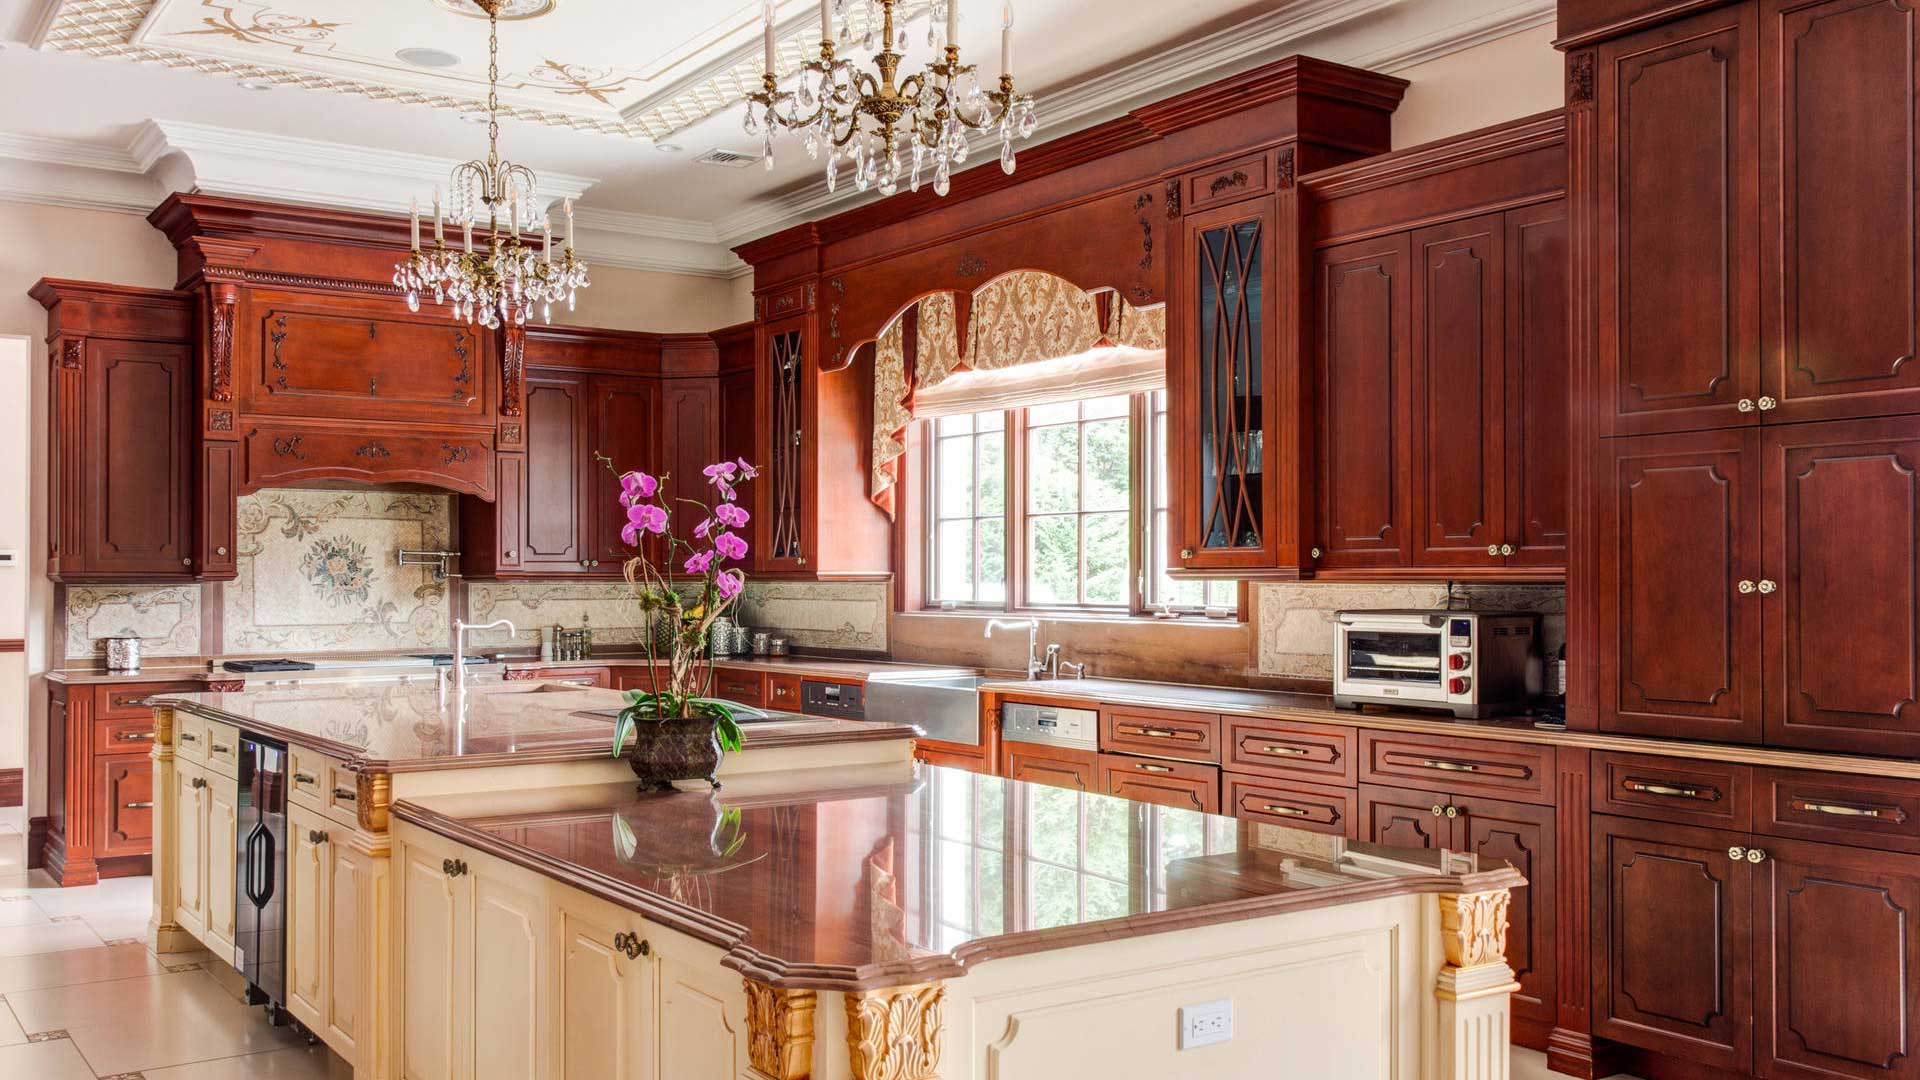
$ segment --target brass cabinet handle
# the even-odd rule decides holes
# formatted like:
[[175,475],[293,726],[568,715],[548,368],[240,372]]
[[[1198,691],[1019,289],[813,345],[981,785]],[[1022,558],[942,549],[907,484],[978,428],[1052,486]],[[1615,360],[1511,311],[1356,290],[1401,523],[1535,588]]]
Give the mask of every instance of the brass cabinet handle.
[[1746,852],[1745,857],[1746,861],[1752,864],[1757,864],[1763,861],[1767,858],[1767,853],[1763,850],[1759,848],[1749,848]]
[[329,841],[329,833],[319,830],[308,830],[308,840],[310,844],[317,845],[325,843]]
[[448,877],[458,877],[468,873],[468,866],[462,859],[446,858],[443,862],[443,873]]
[[1756,589],[1755,581],[1743,579],[1737,583],[1736,589],[1739,593],[1744,595],[1753,593]]
[[1464,772],[1468,773],[1477,772],[1478,766],[1466,763],[1433,759],[1424,759],[1421,763],[1424,767],[1453,772]]
[[1499,545],[1495,544],[1489,544],[1487,548],[1487,554],[1490,556],[1497,556],[1501,553]]
[[1767,579],[1761,579],[1757,585],[1758,592],[1764,595],[1770,594],[1776,591],[1779,586],[1774,581]]
[[1268,755],[1301,757],[1308,756],[1309,751],[1304,748],[1272,744],[1262,745],[1260,752]]
[[1123,725],[1118,728],[1118,733],[1160,739],[1175,739],[1193,741],[1204,739],[1200,733],[1158,727],[1135,725]]
[[154,732],[123,732],[116,733],[116,739],[120,741],[151,741],[156,737]]
[[1737,411],[1744,414],[1754,412],[1756,408],[1756,403],[1751,398],[1742,398],[1737,401],[1736,405]]
[[198,777],[193,777],[190,782],[190,786],[195,789],[201,789],[207,787],[207,782],[204,778]]
[[1622,781],[1622,787],[1630,791],[1667,797],[1694,799],[1706,801],[1719,801],[1719,791],[1712,789],[1678,785],[1671,785],[1629,778]]
[[1265,812],[1276,815],[1294,817],[1309,817],[1309,811],[1300,808],[1278,804],[1266,804],[1263,808]]
[[1758,410],[1763,411],[1771,411],[1778,407],[1778,402],[1774,397],[1762,395],[1756,402]]
[[186,742],[194,742],[198,741],[198,737],[191,733],[183,732],[178,735],[178,740]]
[[1170,773],[1174,770],[1169,766],[1159,765],[1144,763],[1137,763],[1135,767],[1140,771],[1144,771],[1156,773]]
[[650,955],[651,950],[650,943],[636,934],[628,932],[620,932],[615,934],[613,941],[614,947],[630,959],[634,959],[644,955]]
[[1183,548],[1180,553],[1180,557],[1184,560],[1190,559],[1194,557],[1195,553],[1194,549],[1190,548]]
[[1310,548],[1309,554],[1311,558],[1317,559],[1321,557],[1322,553],[1322,549],[1317,546]]
[[1449,819],[1453,819],[1459,817],[1459,811],[1456,806],[1449,805],[1445,807],[1445,812],[1444,816]]
[[357,792],[347,789],[336,787],[331,793],[333,798],[337,800],[350,802],[357,801]]
[[1431,807],[1431,814],[1436,817],[1442,816],[1446,808],[1440,805],[1435,805]]
[[1757,864],[1767,859],[1767,853],[1762,849],[1756,847],[1749,848],[1736,845],[1728,847],[1728,855],[1731,860],[1736,862],[1743,861],[1753,864]]
[[216,753],[231,753],[231,747],[225,744],[214,743],[210,745],[210,751]]
[[1503,556],[1510,556],[1514,554],[1516,549],[1510,544],[1504,543],[1500,545],[1500,554]]
[[1855,806],[1846,804],[1815,802],[1796,799],[1791,804],[1793,809],[1836,816],[1857,817],[1899,820],[1904,816],[1898,808],[1890,807]]
[[296,784],[314,784],[318,779],[313,775],[302,772],[295,772],[292,778]]
[[154,804],[152,801],[138,801],[123,804],[123,809],[151,809]]

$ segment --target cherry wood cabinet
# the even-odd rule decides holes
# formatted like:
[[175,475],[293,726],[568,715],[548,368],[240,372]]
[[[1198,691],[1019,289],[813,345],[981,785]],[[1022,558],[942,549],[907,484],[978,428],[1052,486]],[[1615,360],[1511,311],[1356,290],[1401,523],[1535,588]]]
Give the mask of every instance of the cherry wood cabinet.
[[577,373],[531,369],[526,380],[525,517],[518,561],[523,572],[570,571],[586,568],[592,517],[590,505],[594,490],[585,467],[590,458],[591,378]]
[[1907,418],[1878,418],[1604,440],[1598,520],[1600,726],[1609,731],[1920,757],[1920,594],[1897,583],[1920,581],[1920,432]]
[[1001,744],[1000,775],[1018,781],[1044,784],[1092,793],[1102,791],[1097,753],[1090,751],[1017,742],[1006,741]]
[[77,685],[53,682],[48,685],[47,730],[48,825],[46,843],[38,861],[60,885],[94,885],[100,878],[145,874],[150,870],[153,821],[153,770],[148,756],[154,739],[154,720],[146,698],[161,692],[204,690],[204,684],[189,682],[122,683]]
[[1318,397],[1315,418],[1320,467],[1318,524],[1311,556],[1321,569],[1399,567],[1412,561],[1412,540],[1405,521],[1410,459],[1405,443],[1410,425],[1410,366],[1409,243],[1405,234],[1329,247],[1316,255],[1315,375]]
[[1217,814],[1220,808],[1220,777],[1218,768],[1212,765],[1166,760],[1149,759],[1103,752],[1097,756],[1101,792],[1137,801]]
[[193,405],[197,378],[193,346],[195,319],[192,297],[186,293],[42,280],[31,293],[48,310],[49,382],[49,577],[65,583],[161,582],[194,579],[201,571],[195,560]]

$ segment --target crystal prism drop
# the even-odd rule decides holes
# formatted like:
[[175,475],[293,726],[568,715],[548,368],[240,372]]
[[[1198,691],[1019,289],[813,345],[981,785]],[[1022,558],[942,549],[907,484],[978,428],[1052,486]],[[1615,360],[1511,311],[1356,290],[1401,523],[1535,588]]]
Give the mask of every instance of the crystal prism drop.
[[803,144],[810,160],[818,160],[818,141],[814,130],[810,128],[807,132]]
[[1028,138],[1033,134],[1037,126],[1037,120],[1031,106],[1026,106],[1022,110],[1018,126],[1018,133],[1022,139]]
[[873,50],[875,41],[875,32],[870,26],[862,37],[862,48],[866,50]]
[[936,165],[933,189],[937,195],[944,197],[948,192],[950,187],[947,161],[943,159]]
[[830,154],[826,169],[826,189],[830,195],[834,193],[837,186],[840,165],[837,152]]
[[750,136],[758,133],[758,126],[754,109],[750,104],[745,113],[743,124],[743,128],[746,134]]
[[1003,141],[1000,156],[1000,164],[1004,173],[1010,175],[1015,172],[1015,152],[1011,141]]

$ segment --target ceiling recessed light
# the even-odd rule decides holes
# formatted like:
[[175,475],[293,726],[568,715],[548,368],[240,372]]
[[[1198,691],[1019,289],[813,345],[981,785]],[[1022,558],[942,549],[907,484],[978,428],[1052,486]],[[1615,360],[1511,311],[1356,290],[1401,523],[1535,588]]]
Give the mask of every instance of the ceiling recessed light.
[[446,68],[456,66],[460,61],[460,56],[444,50],[430,47],[409,47],[397,51],[395,55],[399,60],[410,65],[426,68]]
[[[546,14],[555,8],[558,0],[503,0],[497,17],[503,21],[534,18]],[[483,19],[488,17],[486,12],[471,0],[432,0],[436,5],[447,11],[467,17]]]
[[663,153],[676,154],[683,152],[684,148],[679,144],[668,142],[656,142],[653,147],[658,151]]
[[270,79],[262,76],[251,76],[238,79],[238,86],[251,91],[262,91],[274,89],[276,83]]

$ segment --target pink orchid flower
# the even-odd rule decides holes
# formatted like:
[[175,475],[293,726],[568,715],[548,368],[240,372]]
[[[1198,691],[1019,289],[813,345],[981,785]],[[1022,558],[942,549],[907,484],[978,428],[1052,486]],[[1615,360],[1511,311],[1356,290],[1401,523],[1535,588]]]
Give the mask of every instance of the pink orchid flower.
[[747,462],[745,458],[738,458],[737,463],[739,471],[739,478],[743,480],[750,480],[755,478],[758,474],[756,468]]
[[628,546],[638,547],[640,542],[640,535],[638,527],[634,523],[629,523],[622,528],[620,535]]
[[629,506],[641,499],[649,499],[655,496],[659,488],[659,479],[647,473],[636,471],[630,471],[621,475],[620,482],[622,489],[622,500]]
[[714,558],[714,551],[702,551],[691,556],[684,562],[684,571],[689,574],[705,574],[711,566]]
[[748,551],[748,546],[745,540],[733,532],[729,531],[720,534],[714,541],[716,552],[723,558],[729,560],[738,560],[744,558]]
[[734,528],[739,528],[745,526],[751,518],[749,512],[736,504],[730,503],[723,503],[714,509],[714,517],[727,526]]
[[643,530],[657,534],[665,533],[668,522],[668,514],[662,507],[650,504],[641,504],[628,507],[628,523]]
[[707,538],[716,524],[715,518],[710,517],[705,519],[697,525],[693,531],[695,536],[702,539]]
[[731,599],[739,594],[744,586],[744,575],[738,570],[729,569],[721,571],[715,578],[715,585],[720,596],[725,599]]

